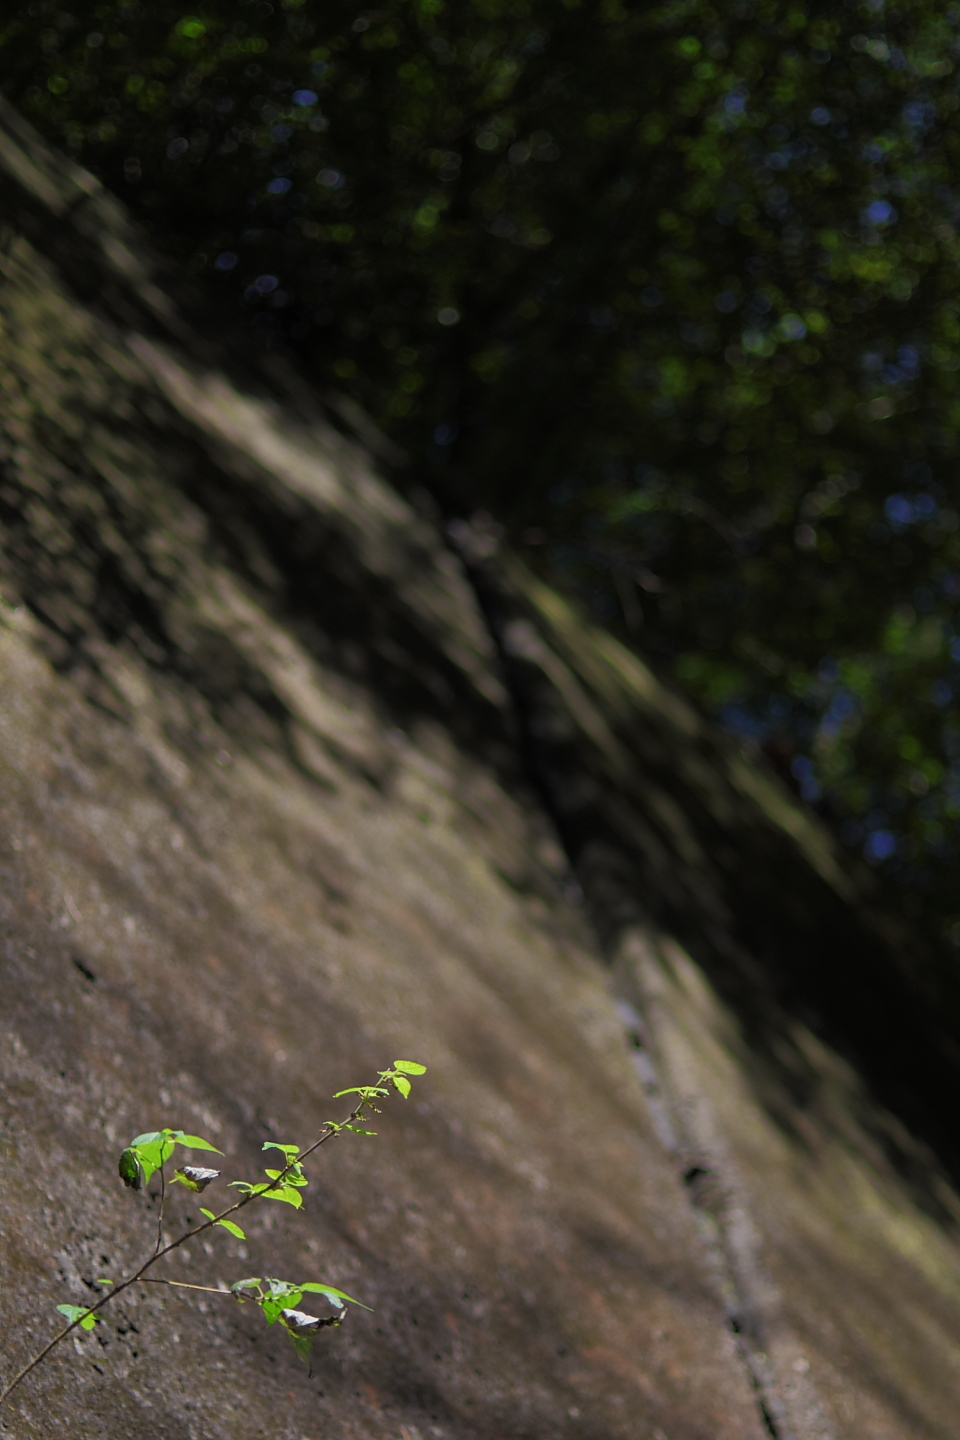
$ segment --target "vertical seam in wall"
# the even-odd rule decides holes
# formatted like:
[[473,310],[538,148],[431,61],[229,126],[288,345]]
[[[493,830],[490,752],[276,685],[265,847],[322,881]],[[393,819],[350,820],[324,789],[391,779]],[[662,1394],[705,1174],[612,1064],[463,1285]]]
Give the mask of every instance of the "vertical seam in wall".
[[[771,1440],[797,1440],[793,1430],[788,1426],[782,1401],[776,1391],[770,1369],[748,1345],[742,1318],[752,1308],[738,1281],[728,1237],[719,1222],[697,1203],[693,1184],[697,1167],[682,1164],[684,1145],[677,1120],[647,1045],[642,1042],[643,1025],[634,1007],[627,1001],[613,1000],[633,1053],[633,1064],[661,1145],[670,1157],[686,1194],[703,1250],[704,1262],[713,1290],[719,1294],[736,1355],[753,1396],[761,1424]],[[480,568],[471,558],[469,537],[460,538],[452,526],[446,531],[449,545],[462,566],[500,661],[501,672],[514,714],[520,764],[550,820],[569,863],[571,879],[575,877],[573,857],[560,810],[536,756],[537,744],[531,719],[504,643],[503,627],[493,596]],[[592,925],[601,954],[603,947],[596,925]]]
[[696,1145],[684,1133],[682,1121],[669,1099],[647,1041],[646,1028],[632,1002],[618,997],[613,1002],[630,1049],[632,1061],[660,1142],[670,1158],[687,1197],[713,1285],[720,1298],[736,1352],[746,1374],[765,1432],[774,1440],[797,1440],[788,1424],[774,1379],[759,1350],[750,1345],[743,1317],[757,1311],[737,1270],[725,1224],[699,1199],[700,1182],[712,1176],[714,1170],[696,1162]]

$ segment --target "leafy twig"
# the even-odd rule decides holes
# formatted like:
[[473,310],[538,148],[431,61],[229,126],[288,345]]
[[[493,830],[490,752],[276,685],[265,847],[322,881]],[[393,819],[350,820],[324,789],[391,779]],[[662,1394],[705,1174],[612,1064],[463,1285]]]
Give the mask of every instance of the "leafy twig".
[[[164,1246],[162,1229],[165,1189],[163,1167],[177,1143],[189,1148],[215,1151],[216,1147],[201,1138],[170,1130],[140,1135],[123,1153],[118,1167],[126,1186],[139,1191],[157,1169],[161,1183],[157,1241],[154,1251],[134,1273],[111,1288],[95,1305],[83,1309],[73,1306],[57,1307],[70,1316],[70,1323],[22,1367],[0,1392],[0,1405],[73,1331],[93,1329],[103,1309],[136,1283],[156,1283],[219,1294],[232,1293],[237,1299],[256,1298],[269,1322],[282,1317],[299,1353],[304,1357],[315,1332],[325,1321],[314,1321],[294,1308],[305,1291],[323,1294],[341,1309],[344,1302],[360,1303],[329,1285],[311,1282],[300,1284],[265,1280],[266,1292],[259,1280],[239,1281],[230,1292],[146,1275],[160,1259],[217,1225],[243,1237],[243,1232],[229,1219],[258,1199],[284,1199],[300,1208],[299,1188],[307,1184],[301,1165],[324,1144],[344,1132],[372,1134],[358,1127],[366,1109],[378,1110],[376,1101],[388,1095],[388,1084],[406,1099],[410,1092],[410,1076],[424,1073],[426,1068],[416,1062],[396,1061],[391,1069],[378,1074],[378,1084],[341,1090],[334,1098],[357,1094],[358,1100],[344,1122],[325,1121],[318,1138],[303,1152],[296,1145],[264,1145],[282,1150],[286,1162],[282,1169],[267,1171],[268,1183],[231,1182],[246,1191],[238,1200],[218,1214],[202,1211],[207,1218]],[[186,1166],[173,1177],[199,1192],[220,1172],[193,1170]]]

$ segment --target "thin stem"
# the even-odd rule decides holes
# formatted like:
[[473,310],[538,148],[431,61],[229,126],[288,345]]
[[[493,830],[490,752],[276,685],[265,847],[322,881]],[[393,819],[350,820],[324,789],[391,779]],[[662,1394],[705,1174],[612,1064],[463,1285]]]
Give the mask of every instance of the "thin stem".
[[165,1278],[144,1276],[142,1283],[151,1283],[179,1288],[187,1288],[225,1296],[230,1296],[232,1292],[228,1289],[199,1285],[188,1282],[180,1282]]
[[[296,1165],[301,1163],[330,1139],[341,1133],[342,1129],[358,1121],[370,1099],[366,1096],[358,1103],[345,1122],[335,1129],[325,1125],[318,1139],[306,1150],[289,1161],[274,1181],[263,1190],[249,1192],[238,1201],[219,1214],[194,1227],[163,1247],[161,1231],[159,1246],[135,1273],[114,1287],[99,1301],[57,1335],[19,1371],[0,1393],[1,1406],[11,1393],[46,1357],[51,1351],[80,1326],[82,1319],[91,1314],[96,1314],[133,1285],[144,1280],[147,1271],[161,1258],[240,1210],[253,1201],[264,1197],[271,1191],[282,1187],[286,1177]],[[208,1288],[186,1286],[186,1282],[167,1282],[158,1283],[179,1284],[191,1288]]]
[[164,1203],[165,1201],[165,1178],[164,1174],[163,1163],[159,1166],[160,1180],[160,1201],[158,1218],[157,1235],[155,1250],[155,1255],[159,1254],[162,1244]]
[[51,1351],[73,1331],[79,1327],[80,1321],[76,1320],[58,1334],[34,1357],[17,1374],[0,1395],[0,1405],[4,1402],[14,1388],[22,1382],[46,1357]]

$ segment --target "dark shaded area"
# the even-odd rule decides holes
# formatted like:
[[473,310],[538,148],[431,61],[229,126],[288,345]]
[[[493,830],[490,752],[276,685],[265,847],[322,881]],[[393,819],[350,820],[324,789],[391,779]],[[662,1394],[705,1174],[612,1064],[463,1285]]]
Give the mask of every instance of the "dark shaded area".
[[[834,826],[843,843],[883,868],[913,926],[956,952],[960,931],[954,876],[960,811],[960,670],[956,383],[958,351],[957,12],[931,0],[841,6],[822,0],[758,10],[700,0],[678,7],[530,0],[520,8],[449,0],[439,9],[388,0],[363,15],[344,0],[273,5],[207,0],[197,17],[130,0],[36,0],[0,33],[6,90],[52,141],[91,168],[191,270],[213,330],[273,353],[289,345],[335,411],[355,425],[361,403],[391,435],[374,443],[379,457],[404,449],[454,508],[489,507],[545,573],[730,727],[751,738]],[[73,221],[90,236],[125,234],[117,204],[102,192],[73,206]],[[97,256],[75,277],[81,294],[100,284],[117,314],[141,312]],[[153,267],[163,291],[185,297],[182,276]],[[150,324],[176,325],[172,308],[146,304]]]
[[[161,673],[202,696],[216,720],[239,740],[280,742],[290,755],[287,708],[268,678],[224,635],[190,612],[191,578],[200,564],[222,564],[319,661],[379,698],[384,718],[406,730],[425,720],[445,727],[463,747],[514,773],[503,715],[446,652],[435,628],[407,602],[395,579],[433,564],[416,532],[398,530],[393,538],[394,574],[378,575],[364,552],[355,522],[278,484],[266,469],[231,456],[176,413],[144,378],[114,375],[110,386],[91,393],[69,372],[62,377],[69,415],[35,409],[9,431],[0,454],[0,519],[5,535],[0,573],[48,628],[48,653],[60,671],[87,674],[90,696],[116,715],[127,708],[98,661],[96,641],[129,647]],[[169,267],[153,259],[116,202],[101,192],[71,197],[61,224],[51,228],[45,201],[8,173],[1,178],[7,251],[16,266],[15,229],[33,237],[54,273],[98,317],[103,341],[119,346],[129,326],[145,337],[183,340],[200,363],[213,364],[248,396],[268,405],[282,399],[294,416],[298,403],[322,416],[323,406],[295,385],[293,402],[282,382],[268,377],[246,335],[225,336],[216,309],[197,305],[199,330],[189,329],[157,282],[169,283]],[[197,299],[181,281],[172,288],[177,303]],[[26,463],[24,445],[44,455],[45,467]],[[136,469],[143,448],[153,457],[149,473]],[[219,335],[216,349],[199,337],[212,327]],[[31,133],[4,110],[16,133]],[[55,337],[36,335],[40,348]],[[33,381],[25,375],[23,402]]]
[[888,915],[863,875],[857,882],[840,868],[826,835],[815,836],[846,894],[824,878],[773,816],[737,783],[734,770],[746,764],[731,741],[709,729],[677,700],[685,721],[632,694],[623,676],[575,625],[555,625],[536,599],[543,591],[485,532],[462,524],[455,531],[501,653],[522,731],[525,764],[564,839],[594,925],[610,955],[633,925],[650,920],[675,937],[702,968],[738,1024],[742,1055],[761,1103],[796,1144],[806,1144],[795,1115],[816,1105],[823,1077],[790,1036],[798,1020],[854,1065],[877,1105],[889,1109],[932,1153],[905,1146],[869,1103],[857,1118],[910,1187],[917,1204],[942,1223],[955,1223],[936,1195],[936,1166],[960,1181],[956,1117],[960,1104],[960,1064],[955,1037],[958,998],[947,974],[935,989],[936,959]]
[[[103,695],[107,683],[90,642],[100,637],[111,645],[132,646],[149,664],[203,696],[220,725],[239,739],[281,735],[290,716],[268,680],[226,636],[195,622],[185,629],[182,613],[170,621],[189,576],[189,561],[176,555],[176,537],[182,517],[171,514],[170,504],[187,506],[206,526],[205,556],[230,567],[281,623],[290,625],[318,660],[380,696],[384,715],[407,729],[426,719],[445,726],[464,745],[504,761],[506,741],[501,714],[480,696],[390,584],[371,573],[345,533],[306,503],[271,495],[261,487],[215,466],[186,432],[172,445],[169,422],[155,426],[141,411],[130,436],[151,447],[168,482],[179,481],[180,503],[173,488],[152,494],[142,478],[128,495],[119,496],[87,469],[45,494],[43,522],[37,524],[35,490],[9,463],[0,470],[0,519],[6,535],[2,564],[12,593],[21,597],[51,631],[48,651],[59,669],[72,673],[86,668],[100,683],[92,692],[102,703],[123,709],[121,697]],[[162,569],[149,564],[150,541],[161,532],[168,541]],[[276,586],[264,587],[264,570],[277,575]],[[49,432],[43,439],[52,454],[59,448]],[[72,443],[63,463],[76,465]]]

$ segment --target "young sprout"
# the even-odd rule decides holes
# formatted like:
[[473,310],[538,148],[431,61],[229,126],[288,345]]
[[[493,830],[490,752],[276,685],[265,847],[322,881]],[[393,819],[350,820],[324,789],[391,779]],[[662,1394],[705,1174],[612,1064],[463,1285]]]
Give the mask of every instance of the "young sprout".
[[[119,1156],[118,1173],[125,1187],[140,1194],[157,1175],[160,1186],[156,1241],[153,1251],[134,1272],[119,1281],[101,1277],[96,1283],[110,1288],[93,1306],[83,1307],[64,1303],[55,1307],[70,1322],[14,1375],[0,1393],[0,1403],[72,1333],[91,1331],[101,1320],[101,1311],[136,1283],[151,1283],[233,1297],[241,1303],[255,1301],[269,1326],[279,1320],[299,1355],[308,1362],[311,1348],[321,1330],[342,1324],[348,1305],[371,1308],[324,1281],[293,1282],[257,1277],[237,1281],[227,1290],[148,1274],[160,1260],[214,1227],[222,1228],[236,1238],[245,1239],[245,1233],[232,1217],[254,1202],[276,1201],[301,1210],[304,1190],[309,1183],[303,1164],[322,1146],[343,1133],[373,1134],[358,1123],[393,1091],[406,1099],[411,1093],[411,1078],[425,1073],[426,1067],[414,1061],[396,1060],[390,1068],[378,1073],[376,1084],[340,1090],[334,1098],[355,1097],[351,1113],[341,1121],[325,1120],[316,1139],[306,1146],[268,1141],[261,1148],[280,1152],[274,1166],[264,1169],[265,1181],[229,1181],[240,1197],[220,1212],[201,1208],[204,1220],[164,1244],[163,1221],[166,1187],[165,1166],[177,1149],[223,1153],[207,1139],[170,1127],[137,1135]],[[184,1163],[174,1170],[169,1183],[178,1183],[195,1193],[202,1193],[222,1175],[218,1169]],[[306,1294],[322,1296],[336,1313],[319,1318],[297,1308]]]

